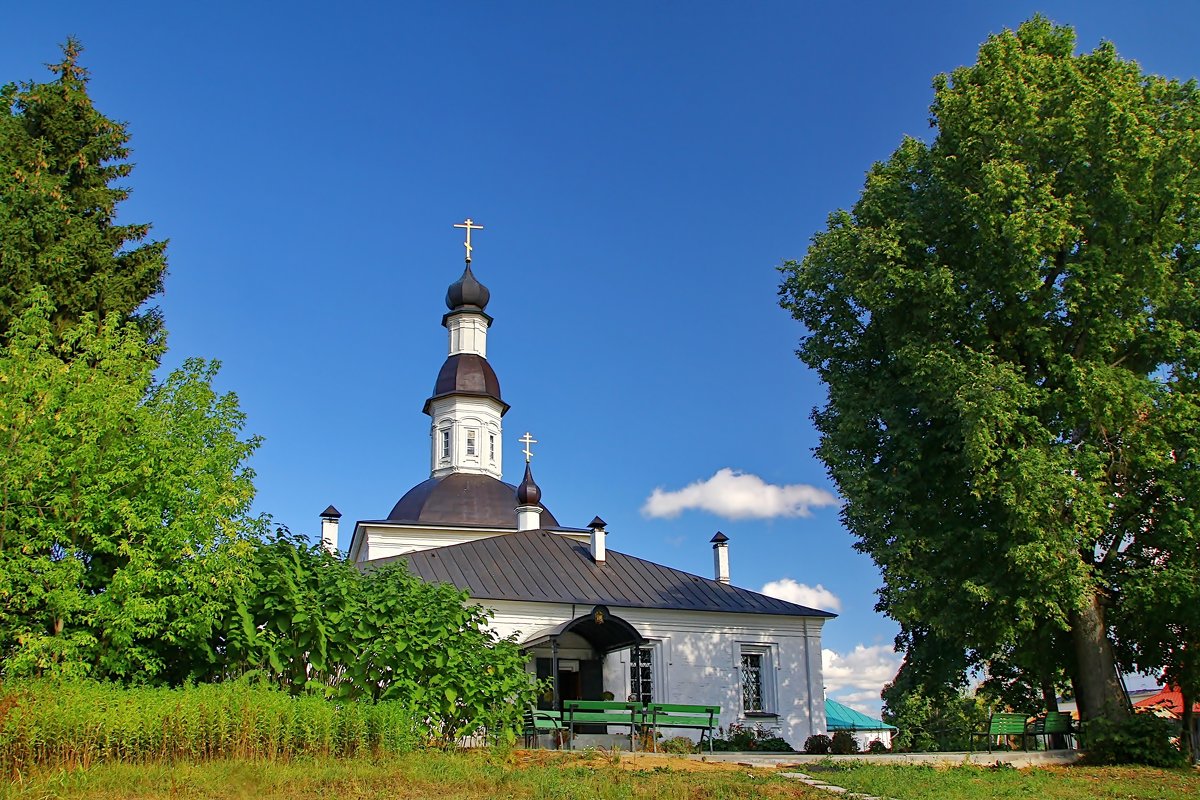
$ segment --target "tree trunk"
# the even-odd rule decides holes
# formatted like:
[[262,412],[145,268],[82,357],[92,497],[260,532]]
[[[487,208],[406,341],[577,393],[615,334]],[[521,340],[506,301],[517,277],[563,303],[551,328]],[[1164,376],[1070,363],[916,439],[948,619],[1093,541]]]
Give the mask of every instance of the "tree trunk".
[[1194,710],[1196,699],[1187,689],[1181,688],[1182,701],[1183,705],[1182,712],[1182,725],[1181,748],[1189,757],[1192,763],[1200,762],[1200,743],[1197,739],[1196,717]]
[[[1054,682],[1050,677],[1043,676],[1041,680],[1041,690],[1046,714],[1059,712]],[[1057,750],[1066,749],[1067,745],[1065,734],[1055,733],[1050,735],[1049,748]]]
[[1093,591],[1084,608],[1071,611],[1071,636],[1076,658],[1078,685],[1077,700],[1082,722],[1104,717],[1117,722],[1129,715],[1128,701],[1117,675],[1111,643],[1108,638],[1100,596]]

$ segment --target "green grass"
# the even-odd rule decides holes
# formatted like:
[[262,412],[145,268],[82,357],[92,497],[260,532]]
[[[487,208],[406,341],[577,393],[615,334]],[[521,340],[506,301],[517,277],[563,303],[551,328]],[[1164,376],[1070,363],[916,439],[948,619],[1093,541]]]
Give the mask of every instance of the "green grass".
[[419,743],[412,712],[402,703],[334,703],[312,695],[293,697],[275,689],[238,682],[181,688],[129,687],[86,681],[27,681],[0,685],[0,777],[46,767],[85,768],[98,763],[199,762],[211,759],[280,759],[396,753],[412,750]]
[[464,753],[421,752],[375,759],[303,759],[286,763],[263,761],[213,761],[201,764],[104,764],[77,771],[44,770],[7,785],[0,784],[0,799],[25,800],[52,798],[123,800],[183,799],[187,798],[289,800],[317,798],[400,800],[497,800],[505,798],[540,800],[733,800],[801,798],[808,800],[828,800],[831,796],[763,770],[684,772],[663,769],[641,770],[620,769],[604,757],[552,755],[542,763],[520,763],[517,755],[475,751]]
[[823,781],[858,792],[903,800],[963,800],[1025,798],[1044,800],[1087,800],[1108,798],[1126,800],[1169,800],[1200,797],[1200,770],[1166,770],[1144,767],[1100,767],[1078,766],[1032,768],[1019,770],[1008,767],[971,767],[887,766],[859,763],[803,765],[798,769]]

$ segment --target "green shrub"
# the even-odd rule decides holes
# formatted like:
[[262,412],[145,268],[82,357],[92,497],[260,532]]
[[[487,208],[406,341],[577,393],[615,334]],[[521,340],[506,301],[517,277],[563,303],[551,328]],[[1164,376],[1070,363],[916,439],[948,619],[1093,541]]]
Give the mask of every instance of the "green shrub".
[[729,726],[727,733],[723,728],[718,728],[718,733],[712,741],[713,751],[726,751],[795,752],[789,743],[764,726],[756,724],[752,727],[735,723]]
[[851,732],[846,730],[838,730],[832,735],[830,750],[832,754],[842,755],[856,753],[859,751],[858,743]]
[[661,752],[672,754],[690,754],[696,752],[696,743],[691,739],[685,736],[677,736],[666,739],[659,743],[657,749]]
[[879,739],[875,739],[870,742],[867,749],[867,752],[873,754],[883,754],[889,752],[889,748]]
[[804,752],[807,754],[815,754],[820,755],[829,754],[831,749],[832,741],[829,736],[822,734],[815,734],[808,737],[804,744]]
[[1183,766],[1187,763],[1187,757],[1172,740],[1179,735],[1179,724],[1158,717],[1150,713],[1137,713],[1117,723],[1101,718],[1085,723],[1082,732],[1084,759],[1087,763],[1099,765],[1114,764],[1139,764],[1165,768]]

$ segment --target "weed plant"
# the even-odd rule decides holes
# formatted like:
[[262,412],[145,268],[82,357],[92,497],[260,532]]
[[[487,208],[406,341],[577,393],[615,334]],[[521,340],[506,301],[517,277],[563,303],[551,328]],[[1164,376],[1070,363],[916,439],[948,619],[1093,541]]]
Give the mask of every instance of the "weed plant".
[[244,682],[204,685],[174,689],[150,687],[130,688],[90,681],[30,681],[6,683],[0,690],[0,772],[15,776],[36,767],[86,768],[100,762],[127,763],[201,761],[217,759],[284,760],[300,757],[335,757],[407,752],[420,744],[412,711],[401,702],[331,702],[318,695],[291,696],[282,691]]

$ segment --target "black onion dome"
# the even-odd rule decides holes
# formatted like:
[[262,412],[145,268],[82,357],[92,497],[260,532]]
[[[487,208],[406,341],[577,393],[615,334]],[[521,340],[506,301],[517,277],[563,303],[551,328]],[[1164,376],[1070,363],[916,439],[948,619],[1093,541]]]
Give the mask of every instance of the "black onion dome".
[[[517,488],[490,476],[476,473],[453,473],[445,476],[431,478],[409,490],[395,505],[388,517],[389,521],[438,525],[516,529]],[[540,522],[542,528],[559,528],[559,524],[552,514],[543,506]]]
[[526,506],[537,505],[540,503],[541,495],[540,489],[534,481],[529,463],[527,461],[524,476],[522,483],[517,487],[516,494],[519,505]]
[[445,301],[448,308],[452,311],[465,308],[471,310],[484,310],[490,299],[490,292],[487,287],[477,280],[473,273],[469,264],[467,264],[463,274],[459,280],[449,286]]
[[490,397],[502,404],[501,414],[506,413],[509,407],[502,399],[498,377],[486,359],[476,354],[460,353],[448,357],[439,372],[432,395],[426,402],[423,409],[424,413],[430,413],[430,405],[434,399],[454,394]]

